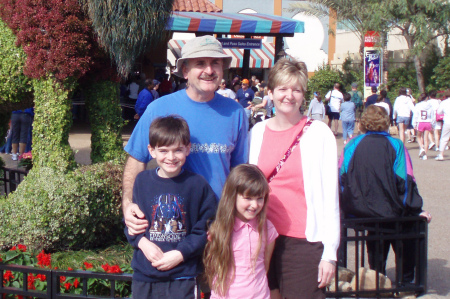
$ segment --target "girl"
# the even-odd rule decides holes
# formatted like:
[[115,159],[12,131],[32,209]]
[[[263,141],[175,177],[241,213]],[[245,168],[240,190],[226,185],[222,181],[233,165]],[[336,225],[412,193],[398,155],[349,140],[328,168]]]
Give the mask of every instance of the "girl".
[[428,136],[431,131],[435,121],[435,116],[434,112],[433,107],[428,101],[429,98],[427,93],[422,93],[419,99],[419,103],[415,107],[413,111],[413,121],[412,119],[413,126],[418,132],[418,139],[420,148],[419,157],[423,160],[427,160],[428,140]]
[[307,115],[309,118],[319,120],[323,120],[325,117],[325,107],[322,101],[321,94],[317,91],[318,92],[314,92],[314,97],[311,101],[309,107]]
[[212,291],[211,298],[271,298],[266,275],[277,233],[272,223],[266,219],[266,205],[270,188],[264,175],[255,165],[242,164],[232,170],[225,183],[215,220],[211,226],[204,256],[205,274]]

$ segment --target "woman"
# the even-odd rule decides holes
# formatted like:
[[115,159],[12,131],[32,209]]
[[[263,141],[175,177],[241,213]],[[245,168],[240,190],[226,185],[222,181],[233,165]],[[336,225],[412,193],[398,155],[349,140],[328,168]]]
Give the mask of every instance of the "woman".
[[34,115],[34,108],[26,108],[28,109],[13,111],[12,113],[11,120],[11,124],[12,156],[12,160],[17,161],[21,155],[22,156],[26,149],[27,145],[28,137]]
[[437,111],[438,114],[444,114],[442,131],[439,146],[440,153],[439,154],[435,159],[439,161],[440,161],[444,160],[443,155],[445,149],[446,149],[450,136],[450,90],[448,90],[444,93],[444,97]]
[[304,298],[325,298],[325,287],[331,280],[335,274],[336,253],[340,238],[340,227],[337,182],[337,151],[335,137],[326,124],[320,121],[308,121],[299,111],[306,91],[308,79],[306,65],[302,62],[280,59],[270,71],[268,82],[269,96],[273,101],[276,112],[276,116],[255,125],[251,132],[250,155],[250,163],[258,165],[270,182],[271,191],[267,208],[267,217],[275,226],[280,235],[276,242],[274,252],[268,274],[272,298],[298,298],[299,294]]
[[412,102],[411,98],[407,96],[407,92],[406,88],[401,87],[399,91],[399,95],[396,99],[394,103],[394,111],[393,116],[399,126],[399,136],[401,141],[405,144],[405,131],[410,123],[411,121],[411,112],[414,108],[413,102]]
[[[411,160],[409,154],[402,141],[392,137],[386,132],[390,124],[389,116],[383,108],[371,104],[367,108],[360,121],[360,129],[364,134],[352,139],[346,146],[339,162],[340,168],[339,172],[341,208],[346,217],[377,217],[394,218],[408,216],[422,216],[431,222],[431,214],[422,210],[423,201],[418,192],[416,183],[413,176]],[[383,246],[377,246],[376,242],[367,242],[368,258],[370,269],[376,269],[385,274],[386,262],[390,245],[395,243],[395,239],[386,239]],[[407,239],[403,241],[402,259],[403,263],[403,274],[400,283],[409,283],[414,280],[415,257],[415,240]],[[403,228],[405,233],[409,232],[415,228],[404,225]],[[375,251],[379,247],[383,254],[378,255]],[[395,251],[397,246],[393,246]]]
[[428,137],[433,127],[435,120],[435,116],[434,111],[432,105],[428,101],[429,97],[427,93],[422,93],[420,97],[419,96],[419,101],[416,105],[413,111],[413,121],[412,119],[413,127],[417,130],[419,145],[420,146],[419,157],[423,160],[427,160],[428,142]]
[[322,101],[322,100],[321,96],[319,92],[314,92],[314,98],[311,100],[307,115],[309,118],[317,120],[323,120],[325,117],[325,107]]
[[390,115],[390,108],[388,104],[386,102],[387,93],[386,90],[381,90],[376,102],[374,105],[379,106],[385,109],[388,115]]

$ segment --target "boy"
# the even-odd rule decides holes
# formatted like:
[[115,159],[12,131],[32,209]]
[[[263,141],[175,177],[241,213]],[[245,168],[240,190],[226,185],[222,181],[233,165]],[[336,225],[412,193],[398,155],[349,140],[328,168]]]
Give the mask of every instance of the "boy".
[[150,223],[144,234],[130,235],[126,226],[125,233],[129,242],[135,249],[131,265],[134,271],[132,288],[133,298],[199,298],[199,290],[196,284],[196,277],[201,271],[200,267],[202,254],[206,243],[206,221],[215,215],[217,199],[212,189],[203,177],[182,168],[190,151],[190,135],[189,128],[185,120],[180,117],[174,115],[155,119],[150,127],[148,150],[159,166],[155,169],[146,170],[138,174],[135,181],[133,191],[133,200],[143,212]]

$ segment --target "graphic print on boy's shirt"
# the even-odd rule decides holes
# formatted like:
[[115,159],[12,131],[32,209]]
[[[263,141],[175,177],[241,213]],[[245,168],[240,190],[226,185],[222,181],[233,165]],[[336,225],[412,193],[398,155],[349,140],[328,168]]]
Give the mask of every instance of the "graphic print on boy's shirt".
[[155,242],[180,242],[186,238],[186,229],[184,205],[184,199],[179,196],[171,194],[162,194],[152,199],[152,216],[151,225],[149,231],[149,240]]

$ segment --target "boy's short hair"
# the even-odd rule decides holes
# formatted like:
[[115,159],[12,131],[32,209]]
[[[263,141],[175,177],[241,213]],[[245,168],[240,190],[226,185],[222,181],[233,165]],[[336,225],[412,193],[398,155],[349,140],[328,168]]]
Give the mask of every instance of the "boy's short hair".
[[352,96],[348,93],[344,93],[343,97],[345,102],[350,101],[351,97]]
[[164,117],[158,117],[151,123],[149,133],[149,142],[151,147],[154,148],[158,146],[169,146],[175,144],[180,144],[186,146],[190,145],[190,134],[189,127],[187,123],[181,116],[175,115],[171,115]]
[[286,58],[281,58],[274,66],[270,71],[268,79],[268,90],[273,91],[276,87],[285,83],[296,83],[298,82],[301,86],[304,93],[307,91],[308,74],[306,64],[303,62],[295,60],[290,60]]

